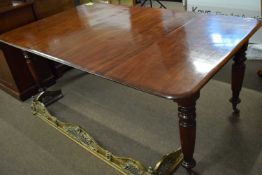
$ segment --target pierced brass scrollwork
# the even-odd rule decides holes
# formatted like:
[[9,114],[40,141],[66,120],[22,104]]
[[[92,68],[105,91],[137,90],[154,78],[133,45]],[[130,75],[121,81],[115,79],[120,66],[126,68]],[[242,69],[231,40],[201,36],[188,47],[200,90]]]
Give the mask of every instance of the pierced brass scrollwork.
[[49,93],[45,92],[41,92],[38,96],[34,98],[32,105],[32,110],[33,114],[39,117],[69,138],[78,144],[86,150],[105,162],[123,174],[128,175],[171,175],[180,164],[183,158],[182,153],[180,148],[179,150],[164,156],[156,165],[155,168],[150,167],[146,169],[140,162],[130,158],[120,157],[116,156],[110,152],[101,147],[87,132],[87,131],[79,126],[63,122],[59,120],[55,117],[50,114],[45,105],[41,101],[41,99],[45,99]]

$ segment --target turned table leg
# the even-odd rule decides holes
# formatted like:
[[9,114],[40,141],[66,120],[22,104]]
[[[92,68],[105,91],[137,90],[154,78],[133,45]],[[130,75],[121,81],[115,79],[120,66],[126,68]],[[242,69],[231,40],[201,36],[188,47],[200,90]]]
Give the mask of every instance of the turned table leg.
[[196,163],[193,157],[194,150],[195,146],[196,128],[196,107],[195,109],[196,101],[200,96],[199,92],[188,98],[181,99],[175,100],[178,104],[178,115],[179,119],[180,137],[181,144],[183,155],[184,155],[184,159],[181,165],[187,169],[191,169],[195,167]]
[[53,103],[63,97],[62,91],[61,90],[51,91],[46,91],[46,89],[41,83],[40,78],[37,72],[34,64],[33,63],[29,53],[25,51],[23,51],[23,55],[26,61],[27,66],[35,82],[40,93],[42,93],[41,100],[42,103],[46,106],[47,106]]
[[23,55],[26,61],[27,66],[37,86],[39,92],[41,92],[45,90],[44,86],[42,86],[41,82],[35,67],[32,61],[32,60],[27,52],[26,53],[24,50]]
[[234,63],[232,65],[232,76],[231,80],[232,98],[230,99],[230,103],[231,101],[234,112],[235,113],[239,113],[239,111],[237,108],[237,103],[238,105],[241,101],[239,97],[240,92],[242,88],[243,81],[245,72],[246,51],[248,46],[248,41],[246,44],[242,46],[240,50],[238,51],[233,59]]

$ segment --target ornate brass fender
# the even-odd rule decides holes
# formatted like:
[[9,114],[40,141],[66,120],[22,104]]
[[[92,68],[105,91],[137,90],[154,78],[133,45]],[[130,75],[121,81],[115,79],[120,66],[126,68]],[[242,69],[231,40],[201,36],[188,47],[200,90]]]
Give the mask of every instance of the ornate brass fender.
[[51,94],[47,92],[41,92],[38,96],[33,99],[32,110],[33,114],[39,117],[45,121],[66,136],[97,157],[116,169],[120,172],[126,175],[169,175],[175,171],[175,170],[180,164],[183,158],[181,149],[167,155],[163,156],[163,158],[156,164],[155,168],[150,167],[147,169],[139,162],[130,158],[120,157],[114,155],[97,144],[97,142],[88,134],[86,130],[78,126],[60,121],[55,117],[51,115],[42,101],[44,99],[48,98],[47,96]]

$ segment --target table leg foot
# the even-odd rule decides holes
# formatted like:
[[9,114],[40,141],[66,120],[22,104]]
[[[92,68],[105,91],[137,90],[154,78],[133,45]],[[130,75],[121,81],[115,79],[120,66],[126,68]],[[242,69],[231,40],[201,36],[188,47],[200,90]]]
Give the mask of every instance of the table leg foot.
[[236,99],[232,98],[229,100],[232,104],[233,112],[234,114],[238,114],[240,111],[237,107],[237,106],[241,101],[241,99],[239,98]]
[[190,160],[192,161],[184,161],[182,162],[182,166],[187,169],[191,169],[195,167],[196,165],[196,163],[194,159]]
[[45,91],[41,92],[41,95],[40,95],[38,100],[46,106],[50,105],[55,102],[64,97],[63,96],[63,95],[61,90],[57,90],[55,91]]

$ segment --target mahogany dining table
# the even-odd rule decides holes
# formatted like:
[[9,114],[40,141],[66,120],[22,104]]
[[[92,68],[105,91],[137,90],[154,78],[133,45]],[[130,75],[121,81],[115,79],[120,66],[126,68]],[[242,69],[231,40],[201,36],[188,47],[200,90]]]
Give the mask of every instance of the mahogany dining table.
[[177,12],[172,10],[136,7],[130,7],[98,3],[91,5],[81,5],[77,7],[0,35],[0,44],[12,46],[26,52],[59,62],[72,67],[138,90],[176,102],[178,106],[179,125],[181,146],[184,157],[182,164],[186,169],[192,169],[196,164],[193,157],[196,134],[196,103],[202,89],[208,82],[229,60],[233,59],[232,70],[232,96],[231,101],[234,112],[238,112],[237,105],[240,101],[239,96],[241,90],[245,69],[246,51],[249,39],[259,28],[261,24],[257,19],[228,16],[206,15],[199,15],[187,12]]

